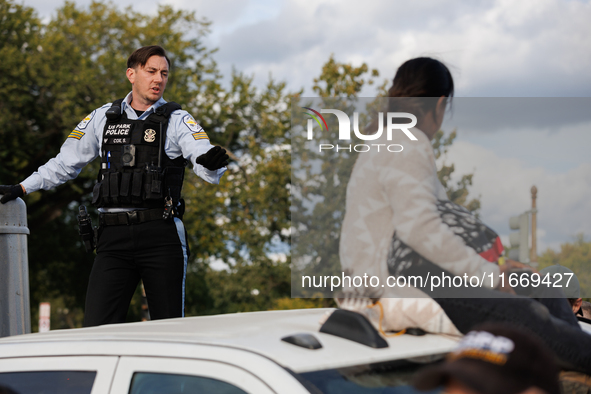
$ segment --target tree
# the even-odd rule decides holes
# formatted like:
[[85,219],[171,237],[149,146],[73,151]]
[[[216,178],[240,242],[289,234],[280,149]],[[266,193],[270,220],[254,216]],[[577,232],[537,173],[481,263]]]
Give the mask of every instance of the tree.
[[23,169],[27,164],[23,159],[28,154],[11,149],[26,143],[27,132],[36,128],[31,122],[29,118],[33,115],[35,103],[35,97],[30,90],[29,81],[34,78],[35,71],[29,67],[38,52],[39,45],[41,24],[31,8],[4,0],[0,2],[0,54],[3,59],[3,71],[0,75],[0,86],[6,98],[10,98],[0,101],[0,143],[3,148],[0,152],[0,159],[3,163],[0,167],[0,180],[8,184],[16,182],[16,172]]
[[559,264],[572,270],[576,275],[580,285],[582,297],[590,298],[589,289],[591,289],[591,272],[588,271],[591,266],[591,242],[585,240],[584,234],[581,233],[576,236],[574,242],[566,243],[561,244],[559,253],[549,248],[539,256],[538,261],[539,265],[539,269],[545,268],[552,265]]
[[[342,63],[335,61],[334,55],[331,55],[328,61],[323,65],[320,76],[314,79],[313,91],[320,97],[345,97],[350,98],[357,97],[365,84],[369,85],[373,85],[375,81],[374,78],[380,77],[377,69],[370,69],[366,63],[362,63],[358,68],[348,63]],[[364,75],[369,72],[371,76],[368,78]],[[381,90],[383,91],[383,85]]]
[[[303,134],[292,136],[292,162],[298,163],[292,174],[292,219],[295,233],[292,240],[293,254],[299,258],[292,267],[292,294],[309,297],[327,296],[326,293],[316,293],[317,289],[304,289],[299,280],[303,275],[325,276],[330,275],[337,275],[340,270],[339,245],[341,223],[345,215],[346,188],[357,155],[343,154],[335,151],[317,152],[308,149]],[[320,97],[321,107],[338,109],[348,113],[352,112],[357,96],[365,84],[372,84],[379,75],[377,70],[372,70],[364,63],[357,67],[350,64],[337,62],[332,55],[322,68],[320,76],[314,79],[313,91]],[[292,123],[296,125],[305,122],[298,108],[310,106],[305,99],[292,102]],[[323,129],[313,139],[318,143],[334,143],[334,136]],[[334,117],[327,118],[328,129],[335,130],[338,126]],[[363,124],[367,119],[363,118],[359,123]]]
[[[468,201],[469,187],[472,186],[472,179],[474,174],[466,174],[462,175],[461,179],[454,184],[451,183],[451,178],[455,168],[454,164],[447,165],[442,161],[438,170],[438,177],[445,189],[448,197],[451,201],[460,205],[477,214],[480,208],[480,198],[473,198]],[[431,142],[434,150],[436,160],[445,156],[449,148],[457,136],[456,130],[453,130],[450,134],[446,136],[443,130],[439,130],[435,135]]]
[[[229,91],[206,91],[202,99],[206,104],[200,108],[200,118],[204,128],[211,131],[210,138],[226,148],[234,162],[230,165],[222,183],[216,188],[207,187],[191,173],[184,192],[189,208],[186,215],[187,229],[195,249],[194,270],[204,272],[209,300],[206,306],[193,301],[187,313],[204,314],[266,309],[272,308],[273,298],[289,296],[289,273],[290,255],[288,246],[290,237],[289,190],[291,169],[290,162],[290,117],[285,84],[270,80],[265,89],[259,90],[252,86],[252,79],[235,73]],[[213,271],[207,264],[214,260],[221,260],[229,265],[229,271]],[[273,259],[273,254],[279,254],[279,258]]]

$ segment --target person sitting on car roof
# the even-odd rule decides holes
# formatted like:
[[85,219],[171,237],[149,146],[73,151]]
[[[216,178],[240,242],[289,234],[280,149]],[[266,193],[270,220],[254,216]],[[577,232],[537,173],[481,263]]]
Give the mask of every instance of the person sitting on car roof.
[[[418,278],[427,283],[433,277],[451,276],[461,280],[465,276],[490,279],[477,286],[416,287],[412,284],[402,289],[382,287],[364,288],[343,287],[343,295],[337,301],[341,307],[365,313],[382,331],[396,331],[411,327],[418,327],[424,330],[459,334],[468,332],[481,323],[489,321],[508,322],[519,326],[536,335],[554,351],[563,368],[591,374],[591,336],[583,332],[563,295],[557,293],[551,302],[516,295],[506,279],[503,284],[500,274],[524,266],[510,260],[503,262],[502,247],[497,234],[466,209],[450,201],[439,179],[431,140],[440,129],[446,109],[454,93],[453,77],[444,64],[432,58],[416,58],[406,62],[398,69],[389,93],[388,112],[408,112],[416,114],[416,127],[407,129],[417,138],[404,146],[404,150],[395,154],[386,151],[361,153],[353,168],[347,187],[346,212],[341,231],[339,255],[343,273],[350,276],[378,276],[382,284],[393,278]],[[387,142],[383,133],[375,142]]]

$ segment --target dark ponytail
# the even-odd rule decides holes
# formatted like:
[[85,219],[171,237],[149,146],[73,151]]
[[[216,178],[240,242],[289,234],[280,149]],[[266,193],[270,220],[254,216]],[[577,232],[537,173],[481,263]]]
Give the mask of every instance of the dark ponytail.
[[452,76],[447,67],[439,61],[428,57],[420,57],[414,59],[408,60],[399,67],[393,81],[393,85],[389,90],[389,97],[439,97],[444,96],[449,97],[453,97],[454,91],[454,85]]
[[447,67],[439,61],[428,57],[418,57],[420,58],[411,59],[402,64],[398,69],[394,78],[392,86],[388,92],[388,97],[428,98],[417,100],[404,100],[407,106],[413,106],[415,110],[418,110],[424,113],[434,109],[438,98],[442,96],[448,97],[448,102],[453,97],[454,91],[454,85],[452,76]]
[[[423,116],[430,111],[435,111],[438,100],[442,96],[446,97],[449,104],[454,92],[454,85],[452,76],[447,67],[439,61],[428,57],[419,57],[405,62],[399,67],[394,78],[392,87],[388,90],[388,112],[409,112],[419,117]],[[373,135],[378,128],[378,118],[374,118],[365,130],[364,134]]]

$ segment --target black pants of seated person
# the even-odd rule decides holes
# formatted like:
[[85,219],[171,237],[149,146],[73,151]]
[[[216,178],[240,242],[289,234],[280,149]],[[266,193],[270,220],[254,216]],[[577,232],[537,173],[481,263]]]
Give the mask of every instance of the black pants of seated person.
[[[479,324],[485,322],[503,322],[517,327],[537,336],[552,349],[557,356],[561,368],[591,374],[591,335],[581,330],[568,303],[565,298],[540,298],[541,302],[528,297],[508,294],[484,288],[451,288],[435,288],[433,292],[428,288],[420,288],[437,302],[455,325],[462,333],[466,333]],[[423,258],[414,260],[412,265],[402,270],[396,269],[397,275],[412,276],[422,276],[426,281],[427,271],[432,276],[437,275],[441,277],[442,273],[455,276]]]

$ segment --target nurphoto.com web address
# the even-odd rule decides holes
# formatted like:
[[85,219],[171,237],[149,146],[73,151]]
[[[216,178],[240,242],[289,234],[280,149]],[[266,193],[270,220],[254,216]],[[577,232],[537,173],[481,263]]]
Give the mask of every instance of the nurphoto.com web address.
[[[429,272],[424,276],[413,275],[407,276],[388,276],[383,283],[378,276],[360,275],[348,276],[343,272],[341,276],[335,275],[326,276],[306,275],[302,276],[302,288],[328,288],[333,291],[342,287],[361,287],[372,288],[387,287],[391,288],[398,287],[402,288],[409,287],[421,288],[433,290],[437,288],[473,288],[485,286],[494,287],[495,273],[484,273],[480,276],[465,274],[461,276],[449,275],[443,272],[439,275],[433,275]],[[520,286],[525,287],[537,287],[543,285],[549,287],[563,287],[562,280],[564,275],[566,282],[563,286],[567,288],[574,273],[558,273],[542,275],[535,273],[522,273],[497,274],[502,287],[507,283],[512,287]]]

